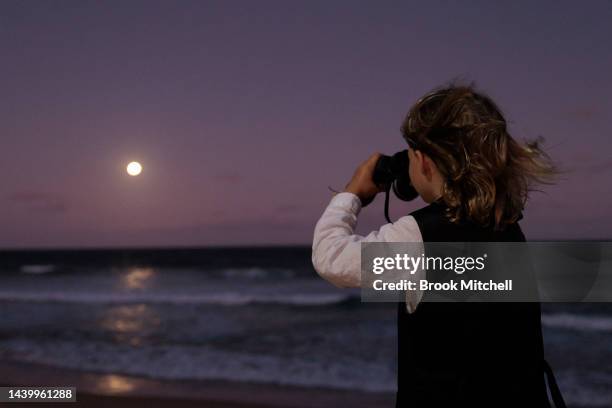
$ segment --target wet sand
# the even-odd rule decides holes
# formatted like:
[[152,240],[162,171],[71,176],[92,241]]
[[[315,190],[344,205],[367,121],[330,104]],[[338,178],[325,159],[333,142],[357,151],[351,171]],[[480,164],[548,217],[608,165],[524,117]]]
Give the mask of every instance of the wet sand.
[[144,406],[153,408],[162,407],[182,407],[261,408],[265,407],[276,408],[320,408],[348,406],[352,407],[387,408],[393,407],[395,398],[392,393],[377,393],[319,388],[223,381],[166,381],[123,375],[85,372],[37,364],[6,361],[0,361],[0,384],[16,386],[73,386],[77,388],[77,403],[19,403],[19,407],[65,406],[70,407],[112,407],[116,408]]

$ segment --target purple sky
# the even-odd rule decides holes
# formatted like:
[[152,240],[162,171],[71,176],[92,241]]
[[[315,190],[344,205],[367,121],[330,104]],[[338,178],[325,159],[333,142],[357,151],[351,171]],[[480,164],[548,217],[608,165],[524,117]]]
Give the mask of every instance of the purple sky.
[[[529,239],[611,238],[612,124],[607,120],[612,106],[612,4],[608,2],[512,2],[503,6],[495,2],[437,2],[277,1],[162,1],[52,1],[3,1],[0,8],[0,142],[0,247],[92,247],[310,243],[314,225],[330,197],[327,185],[342,189],[358,164],[374,151],[389,153],[405,148],[399,129],[404,114],[421,94],[456,77],[472,80],[502,106],[516,138],[545,136],[551,155],[569,171],[559,184],[531,197],[522,226]],[[364,234],[384,223],[382,196],[362,212],[358,232]],[[423,204],[391,202],[391,213],[396,218]],[[125,165],[133,159],[144,165],[143,175],[132,179],[125,174]]]

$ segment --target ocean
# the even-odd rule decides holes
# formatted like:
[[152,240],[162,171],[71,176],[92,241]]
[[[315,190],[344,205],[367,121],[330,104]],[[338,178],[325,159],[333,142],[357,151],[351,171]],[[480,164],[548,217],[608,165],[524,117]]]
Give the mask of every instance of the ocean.
[[[361,303],[359,290],[338,289],[318,277],[310,264],[310,247],[239,247],[231,248],[130,250],[30,251],[0,251],[0,359],[43,364],[92,372],[128,374],[156,379],[229,380],[328,388],[394,392],[396,385],[396,304]],[[558,382],[568,404],[590,407],[612,406],[612,308],[610,304],[543,304],[543,318],[546,356],[555,371]]]

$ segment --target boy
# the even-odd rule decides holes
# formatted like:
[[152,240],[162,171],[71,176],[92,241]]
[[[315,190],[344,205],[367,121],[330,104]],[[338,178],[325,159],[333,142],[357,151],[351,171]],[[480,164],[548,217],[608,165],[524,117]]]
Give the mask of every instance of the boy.
[[[372,174],[380,154],[374,154],[359,166],[344,191],[334,196],[315,227],[311,260],[319,275],[338,287],[361,287],[360,242],[473,242],[526,241],[519,224],[528,194],[534,184],[551,182],[557,171],[537,142],[520,144],[509,135],[503,115],[491,99],[467,86],[451,86],[430,93],[419,100],[406,116],[401,132],[408,145],[410,180],[417,192],[428,205],[363,237],[354,233],[358,215],[385,187],[373,184]],[[397,407],[522,407],[549,407],[544,375],[543,345],[539,303],[439,303],[414,301],[400,303],[398,309],[398,376]]]

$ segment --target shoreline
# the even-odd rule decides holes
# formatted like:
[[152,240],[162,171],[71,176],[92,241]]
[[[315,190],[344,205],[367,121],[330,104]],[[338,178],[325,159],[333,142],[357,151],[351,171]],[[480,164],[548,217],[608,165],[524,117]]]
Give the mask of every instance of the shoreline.
[[[22,362],[10,360],[0,360],[0,386],[73,386],[77,388],[77,402],[69,406],[97,407],[112,406],[118,408],[144,404],[149,407],[177,407],[262,408],[266,407],[275,408],[319,408],[343,406],[381,408],[395,406],[395,393],[343,390],[319,387],[306,387],[265,383],[237,382],[221,380],[163,380],[120,374],[89,372],[35,363]],[[32,406],[40,407],[39,403],[19,403],[21,407]],[[48,404],[65,406],[66,403],[44,403]]]

